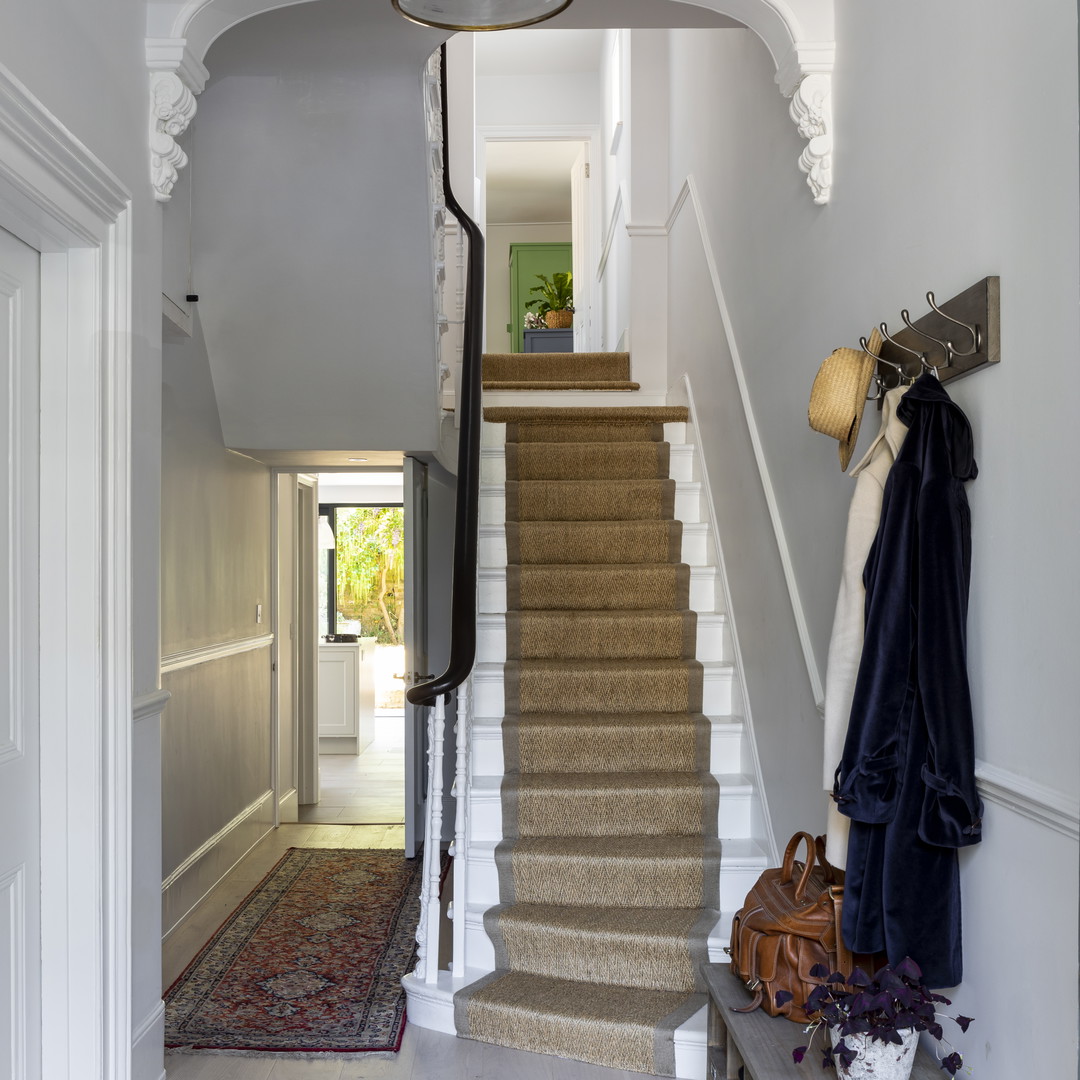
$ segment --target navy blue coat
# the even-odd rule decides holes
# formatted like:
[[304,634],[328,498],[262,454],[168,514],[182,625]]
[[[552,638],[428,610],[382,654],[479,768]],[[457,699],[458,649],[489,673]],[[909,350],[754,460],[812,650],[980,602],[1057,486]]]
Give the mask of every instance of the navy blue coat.
[[964,483],[977,475],[970,424],[936,379],[925,373],[901,399],[897,415],[910,428],[886,482],[879,528],[864,571],[866,594],[864,643],[843,756],[837,771],[834,795],[841,812],[851,818],[842,932],[852,952],[886,951],[893,965],[909,955],[921,966],[928,986],[950,987],[962,979],[960,895],[957,849],[980,841],[982,805],[975,786],[972,712],[966,666],[966,624],[970,569],[970,517]]

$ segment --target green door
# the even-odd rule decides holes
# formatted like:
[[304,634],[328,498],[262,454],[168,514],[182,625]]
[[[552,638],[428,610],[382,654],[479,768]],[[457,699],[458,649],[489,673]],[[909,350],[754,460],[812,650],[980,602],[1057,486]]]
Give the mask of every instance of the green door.
[[538,297],[530,292],[531,287],[541,284],[537,278],[537,274],[544,274],[550,279],[555,272],[572,272],[572,245],[568,242],[551,242],[547,243],[519,243],[510,245],[510,315],[512,331],[512,352],[523,352],[524,317],[527,310],[525,303]]

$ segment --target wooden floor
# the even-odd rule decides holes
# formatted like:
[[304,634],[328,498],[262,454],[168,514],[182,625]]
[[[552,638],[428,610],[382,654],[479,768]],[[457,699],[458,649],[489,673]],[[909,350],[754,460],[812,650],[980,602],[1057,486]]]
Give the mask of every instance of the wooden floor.
[[404,823],[404,713],[376,713],[374,741],[359,754],[323,754],[319,756],[320,780],[320,803],[299,807],[299,820],[304,823],[312,822],[346,824]]
[[[642,1080],[643,1074],[608,1069],[464,1040],[407,1025],[401,1052],[393,1057],[308,1062],[267,1057],[205,1054],[166,1056],[167,1080],[376,1080],[476,1080]],[[289,847],[360,848],[404,848],[404,826],[396,825],[284,824],[263,840],[169,937],[163,946],[163,982],[167,988],[236,906],[246,897]]]

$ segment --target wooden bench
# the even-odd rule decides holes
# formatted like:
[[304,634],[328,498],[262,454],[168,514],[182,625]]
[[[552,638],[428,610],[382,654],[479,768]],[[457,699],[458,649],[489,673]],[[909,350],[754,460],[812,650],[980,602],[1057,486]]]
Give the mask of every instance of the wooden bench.
[[[731,1010],[746,1005],[751,996],[742,982],[732,975],[728,964],[710,964],[703,967],[709,995],[708,1040],[706,1080],[789,1080],[795,1078],[834,1077],[835,1073],[822,1069],[818,1048],[827,1032],[817,1031],[812,1048],[800,1066],[794,1063],[791,1054],[792,1048],[807,1044],[809,1037],[802,1026],[781,1017],[770,1017],[761,1008],[751,1013],[736,1013]],[[945,1075],[932,1055],[920,1046],[911,1075],[912,1080],[939,1080]]]

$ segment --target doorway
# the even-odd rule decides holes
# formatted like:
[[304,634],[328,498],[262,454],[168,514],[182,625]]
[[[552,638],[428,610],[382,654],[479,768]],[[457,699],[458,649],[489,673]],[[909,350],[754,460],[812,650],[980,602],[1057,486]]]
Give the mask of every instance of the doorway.
[[[533,338],[543,338],[546,329],[535,329],[534,320],[525,321],[529,302],[543,298],[532,290],[543,285],[537,273],[546,271],[550,282],[553,270],[570,271],[573,313],[572,334],[561,331],[558,351],[588,351],[593,348],[593,320],[589,266],[595,265],[592,173],[593,139],[579,134],[538,134],[535,128],[485,130],[481,141],[483,204],[487,243],[486,350],[490,352],[554,351]],[[521,254],[529,254],[529,266],[521,267]]]
[[403,478],[401,472],[375,473],[318,473],[319,497],[317,535],[317,604],[312,615],[316,624],[318,687],[318,786],[315,800],[298,808],[301,823],[404,825],[404,785],[404,668],[405,595]]

